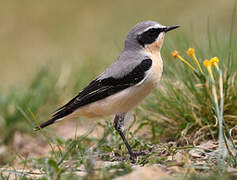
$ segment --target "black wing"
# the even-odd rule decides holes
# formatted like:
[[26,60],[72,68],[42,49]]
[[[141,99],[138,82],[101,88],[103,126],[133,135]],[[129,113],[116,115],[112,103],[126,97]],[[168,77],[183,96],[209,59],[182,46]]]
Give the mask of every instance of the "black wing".
[[[131,72],[124,76],[120,78],[116,78],[110,77],[102,79],[95,79],[75,97],[66,104],[58,109],[56,113],[54,114],[53,115],[51,119],[41,124],[40,127],[43,128],[53,123],[57,120],[66,116],[70,114],[80,107],[91,103],[105,98],[118,92],[132,86],[137,84],[143,80],[145,76],[146,71],[150,69],[152,65],[152,60],[150,59],[145,59],[131,71]],[[37,131],[40,128],[36,128]]]

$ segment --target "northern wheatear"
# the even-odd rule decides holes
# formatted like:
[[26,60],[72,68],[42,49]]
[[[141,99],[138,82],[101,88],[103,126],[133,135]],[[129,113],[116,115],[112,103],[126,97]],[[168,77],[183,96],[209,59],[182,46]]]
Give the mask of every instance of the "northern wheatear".
[[160,50],[162,46],[165,34],[167,32],[180,26],[164,26],[154,21],[144,21],[135,25],[128,34],[125,41],[124,48],[118,58],[101,74],[91,82],[75,97],[66,104],[59,108],[53,115],[51,119],[41,124],[41,125],[35,129],[38,130],[63,119],[73,117],[79,116],[91,118],[108,116],[109,115],[115,115],[114,122],[114,128],[118,131],[126,146],[130,155],[131,160],[135,161],[137,155],[131,148],[126,139],[123,133],[124,120],[126,113],[137,105],[150,93],[156,88],[161,78],[163,69],[163,62],[160,54]]

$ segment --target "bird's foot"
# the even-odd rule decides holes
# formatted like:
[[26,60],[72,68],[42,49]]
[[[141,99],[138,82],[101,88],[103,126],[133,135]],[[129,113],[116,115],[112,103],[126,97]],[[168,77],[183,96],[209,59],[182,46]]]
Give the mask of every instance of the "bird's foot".
[[130,157],[131,163],[135,164],[137,161],[137,157],[139,156],[143,156],[147,154],[145,151],[140,150],[138,151],[132,151],[128,154],[130,154]]

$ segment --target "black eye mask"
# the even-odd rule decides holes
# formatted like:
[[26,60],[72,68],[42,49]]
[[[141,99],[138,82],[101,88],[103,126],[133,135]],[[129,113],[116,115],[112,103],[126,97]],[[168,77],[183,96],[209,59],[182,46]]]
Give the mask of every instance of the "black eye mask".
[[143,47],[148,44],[152,44],[154,41],[155,43],[155,41],[161,32],[164,32],[165,28],[152,28],[148,30],[137,36],[137,40],[139,44],[143,46]]

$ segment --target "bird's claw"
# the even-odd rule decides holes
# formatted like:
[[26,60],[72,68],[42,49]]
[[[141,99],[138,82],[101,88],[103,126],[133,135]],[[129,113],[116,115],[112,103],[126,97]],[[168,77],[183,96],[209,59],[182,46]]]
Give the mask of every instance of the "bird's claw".
[[133,151],[129,153],[130,155],[131,164],[132,162],[133,164],[136,163],[137,159],[138,156],[142,156],[146,155],[146,152],[144,151],[138,150],[140,151]]

